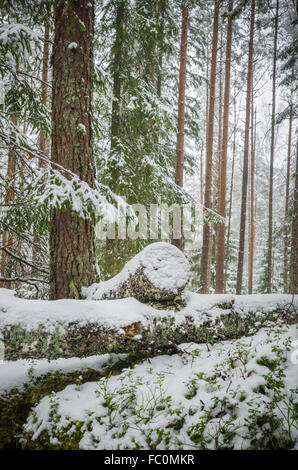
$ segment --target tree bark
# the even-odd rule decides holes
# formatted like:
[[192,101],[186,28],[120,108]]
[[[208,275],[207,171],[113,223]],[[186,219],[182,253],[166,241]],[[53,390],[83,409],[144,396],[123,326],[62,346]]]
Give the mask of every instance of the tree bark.
[[[288,292],[288,234],[289,230],[288,229],[289,202],[290,175],[291,153],[292,128],[293,112],[293,85],[291,89],[290,106],[289,126],[288,139],[287,166],[286,184],[285,207],[285,217],[284,240],[284,292]],[[294,68],[291,76],[294,78]]]
[[[175,182],[178,186],[183,187],[184,150],[184,133],[185,111],[185,97],[186,75],[187,49],[188,20],[188,8],[183,6],[182,13],[181,40],[180,49],[180,63],[179,80],[178,103],[178,118],[177,133],[176,156],[176,169]],[[181,250],[183,246],[182,239],[182,232],[180,238],[172,238],[172,244]]]
[[228,225],[227,230],[227,241],[225,251],[225,255],[224,278],[224,290],[226,293],[226,288],[227,274],[229,262],[230,239],[231,225],[232,206],[233,200],[233,195],[234,173],[235,165],[236,143],[236,132],[237,128],[236,109],[236,97],[234,97],[234,120],[233,139],[232,160],[231,181],[229,199]]
[[253,278],[254,246],[255,228],[254,221],[255,217],[254,204],[254,183],[255,161],[255,149],[256,131],[255,133],[256,125],[256,111],[255,114],[255,118],[253,118],[253,89],[252,92],[252,99],[251,122],[251,163],[250,174],[251,178],[250,185],[250,227],[249,250],[249,264],[248,287],[248,293],[252,295],[253,287]]
[[[215,0],[214,5],[213,31],[212,50],[210,85],[209,112],[208,121],[207,141],[206,150],[205,186],[204,205],[204,210],[211,208],[212,171],[213,138],[214,126],[214,116],[215,94],[216,72],[217,51],[218,35],[219,4],[217,0]],[[201,263],[201,292],[206,294],[207,290],[208,264],[208,260],[210,237],[210,225],[206,223],[203,228],[203,241]]]
[[272,98],[271,138],[270,161],[269,189],[269,203],[268,246],[268,255],[267,278],[267,291],[269,294],[272,290],[272,279],[273,275],[272,268],[272,241],[273,219],[273,182],[274,160],[275,134],[275,105],[276,97],[275,99],[276,91],[276,70],[277,48],[278,24],[279,0],[277,0],[276,5],[275,27],[274,40],[273,70]]
[[295,181],[294,194],[293,213],[292,222],[291,245],[291,249],[290,272],[290,285],[289,289],[290,293],[294,294],[298,294],[298,146],[296,143],[296,166]]
[[[220,163],[220,182],[219,195],[218,214],[225,218],[226,214],[226,179],[227,157],[228,138],[229,120],[230,83],[231,57],[232,33],[232,27],[233,21],[231,15],[233,8],[233,1],[230,0],[229,5],[229,14],[227,28],[226,58],[225,67],[225,80],[224,103],[223,129],[222,148]],[[216,292],[219,293],[224,292],[224,267],[225,245],[225,222],[217,227],[217,237],[216,260]]]
[[[88,183],[92,187],[94,183],[95,171],[92,143],[92,98],[93,76],[93,40],[94,6],[93,0],[70,0],[66,2],[60,2],[56,5],[55,14],[55,32],[53,56],[53,82],[52,115],[53,126],[52,141],[52,160],[78,175],[80,179]],[[85,220],[73,214],[71,208],[67,207],[64,211],[54,208],[51,220],[50,241],[50,299],[81,298],[81,287],[92,284],[95,280],[95,258],[94,219]]]
[[236,293],[241,295],[242,287],[243,269],[244,259],[245,237],[246,214],[247,208],[247,196],[248,174],[248,162],[249,140],[250,114],[253,71],[253,51],[254,29],[255,7],[255,0],[252,0],[251,7],[250,35],[249,46],[248,70],[247,79],[246,106],[245,136],[243,169],[242,186],[241,210],[240,231],[240,235],[238,257],[237,282],[236,287]]

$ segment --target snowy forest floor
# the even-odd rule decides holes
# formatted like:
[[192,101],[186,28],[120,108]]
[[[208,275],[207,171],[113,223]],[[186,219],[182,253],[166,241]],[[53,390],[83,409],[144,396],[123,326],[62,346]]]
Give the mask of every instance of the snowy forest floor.
[[[21,424],[17,428],[17,446],[29,449],[171,449],[298,449],[297,352],[298,336],[297,325],[289,325],[278,315],[275,321],[267,321],[261,329],[239,339],[210,341],[202,344],[186,343],[177,345],[176,354],[162,354],[128,363],[125,354],[106,354],[83,358],[4,361],[0,368],[1,377],[0,404],[3,410],[25,393],[35,384],[34,396]],[[79,302],[81,313],[92,301],[28,301],[11,297],[0,316],[5,320],[10,312],[17,322],[18,301],[36,305],[36,310],[31,312],[30,321],[32,326],[38,317],[51,318],[50,311],[60,313],[55,309],[61,304],[74,307]],[[267,311],[286,304],[291,296],[239,296],[233,300],[245,316],[245,310]],[[201,305],[201,311],[214,313],[212,306],[220,299],[215,296],[202,296],[191,293],[189,302],[192,307]],[[35,389],[44,388],[43,377],[56,376],[56,386],[37,394]],[[94,306],[99,306],[115,305],[114,301],[93,301]],[[30,311],[24,309],[20,320],[29,319]],[[131,309],[142,304],[130,302]],[[14,420],[13,416],[9,416],[6,410],[6,420]],[[61,379],[61,384],[57,387],[57,373]],[[128,299],[116,302],[124,302],[126,308]]]

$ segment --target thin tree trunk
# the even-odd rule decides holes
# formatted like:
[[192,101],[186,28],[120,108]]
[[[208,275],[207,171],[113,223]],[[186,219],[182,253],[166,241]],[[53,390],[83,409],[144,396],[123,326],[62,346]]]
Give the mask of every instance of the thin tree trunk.
[[[113,64],[113,100],[112,104],[111,127],[111,151],[116,149],[118,145],[118,140],[120,136],[120,117],[121,107],[120,103],[121,95],[121,73],[123,50],[123,39],[124,17],[124,0],[117,2],[116,19],[116,33],[115,42],[113,47],[114,51]],[[117,186],[116,180],[119,178],[113,178],[113,185]]]
[[200,202],[202,206],[203,204],[203,144],[202,144],[200,156]]
[[[176,153],[176,173],[175,182],[178,186],[183,187],[183,178],[184,156],[184,131],[185,109],[185,96],[186,74],[187,46],[188,22],[188,8],[184,7],[182,11],[181,43],[180,48],[180,63],[179,82],[178,105],[178,125]],[[172,240],[172,244],[181,249],[182,249],[182,236],[181,238]]]
[[229,206],[228,224],[227,233],[227,240],[225,252],[225,257],[224,280],[224,292],[226,292],[227,273],[228,269],[229,259],[230,239],[231,225],[232,205],[233,199],[233,194],[234,172],[235,165],[236,143],[236,132],[237,128],[236,115],[236,99],[234,99],[234,122],[233,141],[232,160],[231,183],[230,189]]
[[[216,74],[217,49],[218,37],[219,1],[215,0],[214,5],[213,31],[212,50],[210,85],[209,113],[208,120],[208,130],[207,135],[206,156],[205,181],[204,210],[210,209],[211,205],[212,175],[212,165],[213,143],[214,119],[215,92]],[[201,263],[201,292],[206,294],[207,290],[208,262],[210,235],[210,225],[205,222],[203,229],[203,241]]]
[[252,0],[251,7],[250,35],[249,46],[248,70],[247,79],[246,106],[245,138],[244,149],[243,176],[242,181],[241,215],[240,226],[240,236],[238,258],[236,293],[241,294],[242,289],[243,267],[244,256],[245,240],[246,213],[247,209],[247,196],[248,174],[248,162],[249,140],[250,114],[253,71],[253,49],[254,29],[255,7],[255,0]]
[[[15,189],[14,191],[16,168],[16,164],[15,147],[13,141],[15,138],[15,133],[13,129],[11,132],[11,143],[8,152],[7,181],[6,179],[7,187],[5,197],[5,204],[10,204],[14,200],[15,196]],[[9,268],[8,266],[10,257],[8,253],[6,253],[2,248],[1,253],[1,277],[10,277]],[[8,232],[4,232],[2,238],[2,247],[10,247],[13,243],[13,238]],[[11,120],[12,126],[16,127],[18,123],[15,115],[12,115]],[[5,287],[8,283],[3,282],[2,286]]]
[[[41,97],[42,105],[46,107],[47,105],[47,91],[48,73],[49,51],[49,25],[47,24],[45,25],[44,40],[43,56],[42,65],[42,76],[41,93]],[[47,144],[46,136],[41,132],[39,137],[40,141],[39,145],[41,154],[46,154],[46,150]],[[39,159],[39,167],[43,167],[45,164],[44,160]]]
[[[24,172],[24,161],[22,160],[20,164],[20,171],[19,173],[20,177],[19,186],[20,191],[22,191],[24,184],[24,176],[23,178]],[[23,133],[25,136],[27,129],[27,113],[26,109],[25,109],[23,117]],[[22,249],[22,240],[23,239],[19,238],[17,244],[17,253],[20,254]],[[20,262],[16,267],[16,271],[17,277],[22,277],[21,271],[21,267],[22,265]],[[22,284],[20,283],[22,282],[17,281],[16,280],[15,285],[17,287]]]
[[[229,120],[230,83],[231,57],[232,33],[232,25],[233,21],[231,15],[233,8],[233,1],[230,0],[229,5],[229,14],[227,28],[226,58],[225,67],[225,80],[224,103],[223,130],[222,148],[220,170],[220,178],[219,199],[218,212],[225,219],[226,213],[226,179],[227,157],[228,138]],[[225,245],[225,223],[218,225],[217,232],[216,265],[216,292],[220,293],[224,292],[224,267]]]
[[160,99],[161,98],[162,92],[162,71],[163,59],[161,51],[159,51],[158,62],[158,66],[157,83],[157,95]]
[[272,290],[273,271],[272,270],[272,241],[273,219],[273,182],[274,160],[275,134],[275,117],[276,85],[276,69],[277,47],[278,25],[279,0],[277,0],[276,5],[275,27],[274,42],[273,69],[272,99],[272,113],[271,138],[270,161],[269,191],[269,215],[268,238],[268,256],[267,279],[267,291],[269,294]]
[[255,127],[256,113],[255,114],[255,118],[254,120],[253,103],[253,88],[252,91],[252,99],[251,122],[251,157],[250,174],[251,178],[250,185],[250,226],[249,249],[249,255],[248,278],[248,293],[252,295],[253,287],[253,272],[254,250],[254,232],[255,234],[254,220],[255,216],[254,211],[254,183],[255,161],[255,143],[256,135],[254,131]]
[[[219,197],[220,183],[221,176],[220,173],[221,161],[222,139],[222,87],[222,62],[223,56],[222,52],[223,48],[222,33],[222,29],[221,27],[220,41],[219,80],[219,86],[218,109],[218,133],[217,146],[216,171],[214,181],[213,190],[212,205],[212,209],[215,213],[217,204],[217,197]],[[210,229],[210,239],[208,257],[207,285],[207,293],[210,293],[211,275],[212,256],[213,244],[214,230],[214,226],[215,225],[211,224]],[[214,246],[214,247],[216,251],[216,246]],[[215,233],[216,235],[216,228]]]
[[209,71],[209,43],[207,40],[206,55],[206,99],[206,110],[205,114],[206,128],[206,144],[207,142],[208,130],[208,126],[209,106],[209,90],[210,86]]
[[[117,194],[121,193],[120,184],[120,170],[118,164],[119,158],[118,154],[119,146],[119,141],[121,137],[121,102],[122,82],[121,73],[122,75],[123,56],[124,26],[125,8],[124,1],[120,0],[117,4],[116,9],[115,34],[115,41],[112,49],[113,71],[113,96],[111,116],[110,141],[110,149],[111,151],[109,164],[110,182],[109,187]],[[116,274],[118,270],[118,259],[122,244],[128,242],[116,239],[106,239],[104,248],[107,254],[106,255],[107,263],[112,276]]]
[[[289,198],[290,176],[291,152],[292,129],[293,111],[293,85],[291,89],[290,106],[289,126],[288,139],[287,166],[286,186],[285,205],[285,218],[284,241],[284,292],[287,293],[288,291],[288,225],[289,203]],[[292,78],[294,78],[294,69],[292,73]]]
[[[206,99],[205,120],[205,126],[206,128],[205,133],[206,137],[206,141],[207,143],[208,125],[209,102],[209,85],[210,87],[209,78],[209,46],[208,48],[209,43],[207,40],[206,51]],[[201,169],[200,173],[201,195],[201,203],[203,207],[204,201],[204,193],[203,172],[203,146],[202,144],[201,155]]]
[[289,292],[293,294],[298,294],[298,146],[296,142],[296,168],[295,179],[294,196],[293,213],[292,222],[291,245],[290,273],[290,283]]
[[[93,46],[94,4],[93,0],[70,0],[56,4],[55,15],[55,33],[53,55],[53,88],[52,111],[53,126],[52,141],[52,160],[78,175],[80,179],[88,183],[91,187],[94,185],[95,169],[93,150],[92,133]],[[67,207],[64,211],[54,209],[52,214],[50,236],[50,299],[69,298],[81,298],[81,286],[87,286],[95,282],[95,256],[94,219],[85,220],[73,214],[71,208]],[[76,48],[68,48],[71,43],[76,43]]]

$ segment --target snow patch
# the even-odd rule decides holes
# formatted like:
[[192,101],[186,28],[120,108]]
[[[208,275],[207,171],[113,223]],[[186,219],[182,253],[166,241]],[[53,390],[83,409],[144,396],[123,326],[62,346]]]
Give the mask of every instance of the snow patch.
[[96,355],[85,358],[60,358],[56,360],[48,361],[47,359],[37,360],[27,360],[7,361],[0,365],[0,373],[1,377],[0,390],[0,394],[8,393],[11,389],[16,387],[20,390],[23,390],[25,384],[29,383],[32,379],[48,373],[54,373],[58,371],[65,372],[73,372],[79,370],[83,370],[92,369],[98,371],[103,370],[108,364],[110,365],[114,363],[119,359],[124,359],[127,354],[104,354],[102,355]]
[[73,50],[77,50],[78,46],[76,42],[72,42],[68,45],[68,49]]

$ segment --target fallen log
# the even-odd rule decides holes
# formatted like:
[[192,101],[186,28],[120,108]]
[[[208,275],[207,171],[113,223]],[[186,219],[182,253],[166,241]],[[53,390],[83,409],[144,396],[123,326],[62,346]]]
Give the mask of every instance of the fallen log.
[[187,294],[186,307],[179,311],[159,310],[130,298],[118,300],[89,301],[85,300],[69,300],[47,301],[18,299],[13,296],[13,292],[0,288],[0,325],[1,337],[4,343],[4,360],[83,357],[109,353],[142,353],[146,351],[153,354],[158,352],[171,353],[176,351],[176,345],[187,342],[204,343],[236,338],[252,334],[270,322],[280,321],[291,324],[298,322],[298,303],[290,304],[292,296],[279,294],[252,296],[212,295],[208,296],[191,293]]
[[128,262],[119,274],[107,281],[96,283],[86,288],[81,289],[83,296],[90,300],[117,299],[133,297],[142,302],[168,302],[174,300],[183,290],[189,281],[190,273],[189,264],[184,254],[174,246],[168,243],[158,242],[149,245]]

